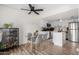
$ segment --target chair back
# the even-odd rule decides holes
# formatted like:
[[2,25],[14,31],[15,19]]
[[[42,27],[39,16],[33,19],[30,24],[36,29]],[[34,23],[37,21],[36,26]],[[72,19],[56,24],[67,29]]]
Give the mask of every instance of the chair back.
[[28,33],[27,35],[27,39],[30,40],[31,40],[32,34],[33,33]]
[[39,34],[36,39],[35,42],[35,44],[40,43],[43,39],[43,35],[41,34]]

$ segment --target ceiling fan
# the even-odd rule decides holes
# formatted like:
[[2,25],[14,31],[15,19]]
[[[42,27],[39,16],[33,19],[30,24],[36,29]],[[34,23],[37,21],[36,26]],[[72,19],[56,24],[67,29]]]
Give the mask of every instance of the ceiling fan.
[[33,12],[38,15],[40,14],[36,11],[43,11],[43,9],[35,9],[35,7],[30,4],[27,5],[30,7],[30,10],[28,9],[21,8],[21,10],[26,10],[30,12],[27,14],[31,14],[31,12]]

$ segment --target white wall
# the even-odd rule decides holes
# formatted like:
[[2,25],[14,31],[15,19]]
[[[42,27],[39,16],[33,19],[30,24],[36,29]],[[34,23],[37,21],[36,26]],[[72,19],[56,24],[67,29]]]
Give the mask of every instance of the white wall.
[[[27,42],[27,40],[26,36],[28,32],[32,32],[32,33],[36,30],[41,30],[40,21],[44,19],[45,21],[46,19],[46,18],[50,18],[50,16],[51,14],[51,17],[56,14],[59,13],[63,13],[61,12],[67,11],[71,9],[73,9],[73,7],[67,6],[64,7],[63,5],[62,7],[55,10],[54,11],[52,7],[51,10],[52,11],[47,11],[45,10],[43,14],[42,12],[40,16],[39,14],[39,16],[33,13],[30,15],[29,15],[24,11],[16,9],[13,9],[13,8],[1,5],[0,6],[0,26],[1,28],[3,24],[7,22],[10,22],[14,24],[14,27],[18,27],[20,31],[19,30],[20,38],[19,40],[20,44],[23,44]],[[49,16],[49,17],[48,17],[48,16]]]
[[37,21],[35,20],[39,20],[31,15],[32,16],[30,16],[25,13],[21,11],[15,10],[17,9],[12,9],[8,7],[2,6],[0,6],[0,27],[3,27],[3,24],[6,23],[13,23],[15,25],[12,27],[16,27],[19,28],[20,32],[19,30],[20,37],[19,35],[20,39],[19,40],[20,44],[26,43],[27,42],[27,38],[24,37],[26,36],[27,32],[34,32],[34,31],[39,29],[40,28]]

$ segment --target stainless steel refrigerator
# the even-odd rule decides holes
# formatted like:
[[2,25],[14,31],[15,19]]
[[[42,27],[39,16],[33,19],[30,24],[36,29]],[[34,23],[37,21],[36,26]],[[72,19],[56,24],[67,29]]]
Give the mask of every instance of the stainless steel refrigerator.
[[68,40],[75,42],[79,42],[79,22],[70,22],[69,25],[68,38]]

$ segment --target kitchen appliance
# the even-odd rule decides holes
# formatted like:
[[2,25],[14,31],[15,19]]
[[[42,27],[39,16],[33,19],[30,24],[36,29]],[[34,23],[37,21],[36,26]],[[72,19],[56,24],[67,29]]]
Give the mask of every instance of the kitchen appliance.
[[70,22],[69,25],[68,38],[68,40],[75,42],[79,42],[79,22]]

